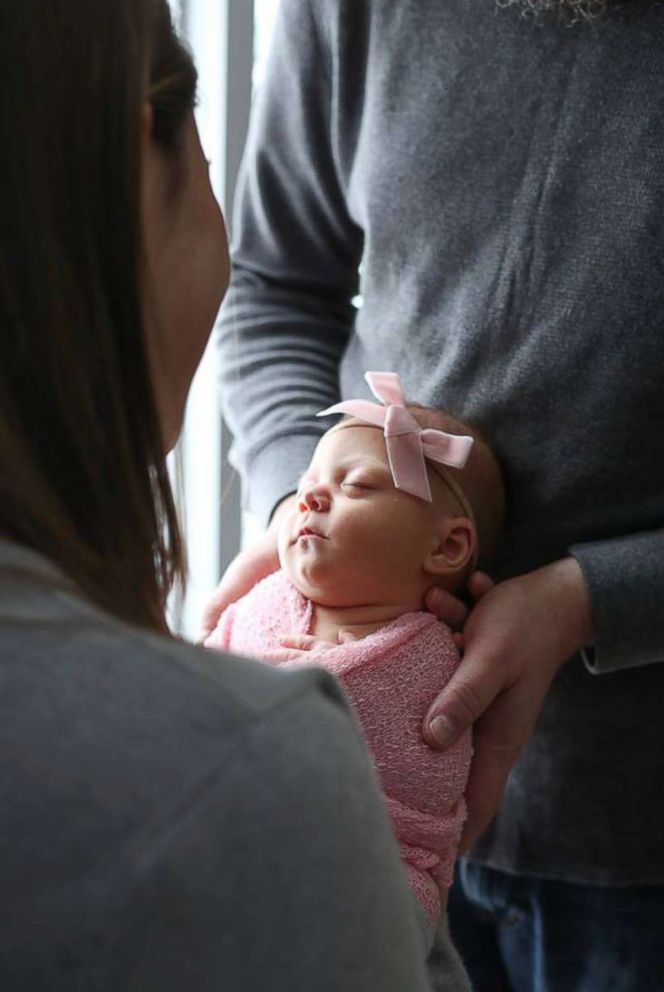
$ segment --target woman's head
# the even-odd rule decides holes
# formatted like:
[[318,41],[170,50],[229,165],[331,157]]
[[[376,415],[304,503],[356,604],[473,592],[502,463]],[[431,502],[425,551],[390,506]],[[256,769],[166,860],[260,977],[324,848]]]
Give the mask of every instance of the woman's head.
[[[166,448],[171,449],[180,432],[186,398],[195,369],[199,363],[228,280],[228,248],[222,216],[211,189],[207,162],[203,155],[191,108],[183,118],[177,113],[184,107],[184,70],[192,65],[188,56],[177,43],[154,62],[148,103],[143,106],[142,155],[141,223],[145,253],[142,290],[145,327],[152,376]],[[165,8],[160,2],[156,10],[163,15]]]
[[226,285],[228,266],[223,225],[210,189],[193,121],[197,77],[190,58],[173,34],[167,0],[0,0],[0,287],[0,531],[49,555],[95,600],[127,620],[162,627],[164,598],[175,576],[183,573],[183,557],[164,456],[178,433],[187,391]]

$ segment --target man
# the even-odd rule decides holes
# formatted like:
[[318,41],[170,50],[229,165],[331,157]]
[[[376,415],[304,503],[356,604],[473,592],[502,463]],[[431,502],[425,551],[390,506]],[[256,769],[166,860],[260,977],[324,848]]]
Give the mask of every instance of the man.
[[[598,0],[494,5],[488,0],[284,0],[265,85],[255,108],[238,206],[232,287],[221,328],[224,400],[250,507],[267,522],[295,485],[324,427],[314,413],[343,397],[362,395],[365,369],[397,370],[412,401],[444,407],[483,430],[502,461],[508,488],[507,538],[494,570],[495,587],[475,577],[476,604],[464,627],[465,662],[424,723],[428,741],[442,748],[475,721],[475,758],[469,791],[468,856],[460,870],[466,903],[452,906],[452,923],[477,990],[643,990],[664,987],[664,954],[658,937],[664,902],[664,849],[660,841],[664,738],[659,710],[664,686],[664,465],[658,437],[664,417],[662,322],[664,313],[664,8],[649,1],[606,7]],[[276,565],[272,529],[232,567],[209,613]],[[451,606],[430,597],[430,608],[451,618]],[[501,805],[488,826],[509,772]]]

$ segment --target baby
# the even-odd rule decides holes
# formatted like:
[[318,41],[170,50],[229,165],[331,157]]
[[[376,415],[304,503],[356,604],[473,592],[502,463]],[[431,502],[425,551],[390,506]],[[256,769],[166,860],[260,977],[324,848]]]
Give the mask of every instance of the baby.
[[265,659],[289,669],[315,663],[340,678],[359,718],[380,779],[410,886],[434,932],[446,896],[465,813],[464,794],[471,754],[470,733],[443,755],[431,751],[421,736],[421,725],[429,704],[454,673],[460,659],[451,631],[423,608],[425,593],[435,584],[457,592],[478,561],[487,559],[497,538],[502,520],[503,488],[497,463],[478,433],[437,410],[406,405],[398,377],[392,373],[367,373],[366,379],[382,406],[362,399],[341,403],[320,414],[349,414],[321,438],[292,506],[280,519],[278,545],[281,568],[226,610],[205,645]]

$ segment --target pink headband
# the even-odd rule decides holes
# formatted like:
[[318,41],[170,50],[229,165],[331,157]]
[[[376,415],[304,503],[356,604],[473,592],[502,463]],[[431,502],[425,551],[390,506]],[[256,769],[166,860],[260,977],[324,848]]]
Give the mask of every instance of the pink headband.
[[390,468],[395,487],[430,502],[432,498],[426,467],[425,458],[456,468],[464,468],[473,443],[473,438],[465,435],[455,435],[432,429],[422,429],[406,407],[404,394],[398,374],[389,372],[366,372],[365,378],[373,393],[382,402],[382,406],[367,400],[359,399],[344,401],[319,412],[317,416],[325,416],[337,413],[344,413],[383,429]]

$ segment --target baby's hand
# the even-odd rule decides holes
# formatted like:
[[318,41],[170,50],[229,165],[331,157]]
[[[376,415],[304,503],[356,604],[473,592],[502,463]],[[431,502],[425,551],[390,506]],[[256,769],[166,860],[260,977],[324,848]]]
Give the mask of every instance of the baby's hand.
[[324,640],[308,634],[294,635],[285,636],[279,639],[281,647],[265,654],[266,661],[281,662],[294,660],[306,657],[313,661],[317,657],[340,644],[355,639],[351,632],[342,630],[339,634],[336,642]]

